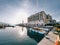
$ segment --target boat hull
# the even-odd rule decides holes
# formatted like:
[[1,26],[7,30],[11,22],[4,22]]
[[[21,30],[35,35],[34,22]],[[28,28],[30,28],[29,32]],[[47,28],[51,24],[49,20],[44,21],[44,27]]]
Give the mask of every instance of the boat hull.
[[38,42],[40,42],[44,37],[45,36],[43,32],[39,32],[35,30],[32,30],[28,29],[27,34],[29,37],[37,41]]

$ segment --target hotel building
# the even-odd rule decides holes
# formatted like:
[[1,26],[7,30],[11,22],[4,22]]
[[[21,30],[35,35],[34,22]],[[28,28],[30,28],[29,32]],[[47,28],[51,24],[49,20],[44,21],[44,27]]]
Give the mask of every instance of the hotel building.
[[28,24],[32,24],[43,25],[47,23],[50,23],[52,21],[52,17],[48,14],[47,15],[44,11],[40,11],[42,12],[39,12],[28,17]]

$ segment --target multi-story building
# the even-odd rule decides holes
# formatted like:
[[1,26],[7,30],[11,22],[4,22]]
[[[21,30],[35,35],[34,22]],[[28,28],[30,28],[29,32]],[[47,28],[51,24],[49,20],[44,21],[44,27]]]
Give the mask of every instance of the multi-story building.
[[31,24],[38,24],[42,25],[46,23],[50,23],[52,19],[52,18],[48,13],[47,15],[44,11],[40,11],[42,12],[39,12],[30,16],[29,18],[28,16],[28,23]]
[[56,20],[54,19],[53,18],[52,23],[56,23]]
[[52,18],[49,14],[47,15],[46,16],[46,23],[51,23],[52,22]]

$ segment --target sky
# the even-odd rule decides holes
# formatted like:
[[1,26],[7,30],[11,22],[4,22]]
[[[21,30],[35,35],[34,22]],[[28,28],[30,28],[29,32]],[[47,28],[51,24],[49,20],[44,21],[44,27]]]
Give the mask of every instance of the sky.
[[12,24],[22,23],[23,20],[25,24],[27,21],[27,17],[29,17],[29,16],[42,11],[45,11],[46,13],[51,15],[53,19],[57,19],[55,20],[60,21],[60,0],[0,0],[0,22],[4,22]]

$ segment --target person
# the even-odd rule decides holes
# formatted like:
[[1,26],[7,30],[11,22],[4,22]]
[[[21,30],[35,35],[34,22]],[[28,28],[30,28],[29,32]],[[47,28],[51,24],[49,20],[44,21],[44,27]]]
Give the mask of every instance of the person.
[[57,40],[55,41],[55,45],[60,45],[60,35],[57,35]]

